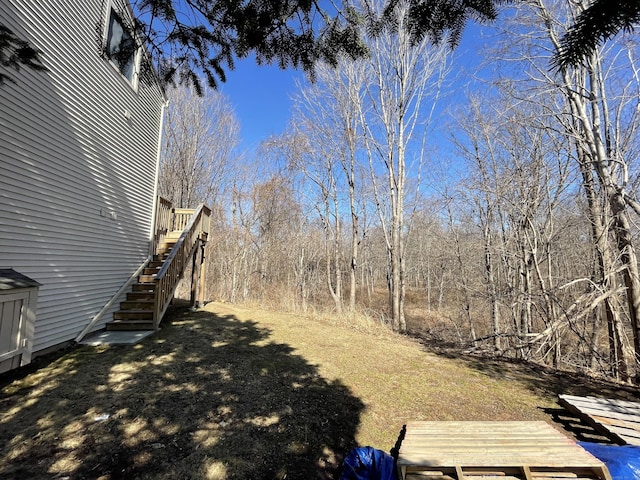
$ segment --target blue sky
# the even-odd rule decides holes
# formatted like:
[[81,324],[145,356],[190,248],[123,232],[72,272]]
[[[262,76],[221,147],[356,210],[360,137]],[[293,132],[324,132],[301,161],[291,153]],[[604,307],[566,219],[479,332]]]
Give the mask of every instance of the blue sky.
[[245,149],[253,149],[258,146],[261,141],[273,134],[278,134],[284,131],[288,120],[291,103],[290,98],[295,90],[295,78],[304,79],[303,73],[292,69],[282,70],[276,66],[268,65],[258,66],[252,58],[236,60],[235,70],[227,72],[227,82],[220,85],[220,91],[230,99],[241,125],[241,135]]
[[[254,151],[261,141],[272,135],[280,134],[285,130],[289,116],[291,105],[291,98],[295,91],[295,79],[304,80],[303,72],[291,69],[281,70],[277,66],[269,65],[258,66],[252,58],[236,60],[235,70],[227,72],[227,82],[220,85],[220,91],[229,98],[241,125],[242,148],[246,151]],[[477,63],[477,48],[483,43],[479,26],[471,24],[466,29],[461,44],[455,51],[456,59],[454,68],[466,67],[470,69],[472,64]],[[460,80],[465,83],[468,76],[463,75]]]

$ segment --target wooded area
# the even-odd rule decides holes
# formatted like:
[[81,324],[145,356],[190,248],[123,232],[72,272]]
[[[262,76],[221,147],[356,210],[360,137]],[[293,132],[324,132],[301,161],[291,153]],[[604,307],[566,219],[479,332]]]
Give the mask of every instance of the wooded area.
[[[563,35],[584,6],[570,1],[530,0],[512,6],[496,25],[477,74],[482,80],[466,91],[450,91],[456,64],[452,51],[425,38],[416,42],[409,28],[386,28],[374,37],[362,32],[371,57],[341,62],[336,68],[318,64],[315,83],[299,86],[288,132],[265,141],[254,159],[238,152],[239,130],[230,105],[222,94],[206,90],[202,98],[183,90],[169,90],[172,101],[166,123],[161,193],[183,208],[202,200],[214,206],[212,236],[208,246],[209,297],[230,302],[256,302],[294,311],[332,312],[344,318],[372,317],[401,332],[407,331],[461,346],[627,381],[637,378],[640,349],[640,282],[635,244],[638,236],[637,169],[640,92],[637,40],[631,35],[618,36],[595,51],[579,66],[557,71],[550,67]],[[407,20],[407,3],[396,2],[392,25],[401,27]],[[363,1],[356,7],[380,12],[382,6]]]

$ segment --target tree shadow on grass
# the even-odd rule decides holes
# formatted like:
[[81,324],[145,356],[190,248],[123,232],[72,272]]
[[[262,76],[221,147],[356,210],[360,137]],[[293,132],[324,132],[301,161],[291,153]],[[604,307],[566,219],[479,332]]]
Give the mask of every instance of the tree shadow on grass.
[[460,362],[466,367],[477,371],[490,378],[511,381],[524,386],[530,391],[544,398],[555,400],[557,407],[540,407],[541,411],[549,415],[550,419],[579,441],[602,443],[613,443],[612,439],[595,429],[577,415],[567,410],[557,402],[559,394],[589,396],[639,402],[640,394],[639,387],[589,377],[578,373],[559,371],[549,367],[515,359],[465,354],[449,346],[437,346],[423,341],[426,351]]
[[555,397],[560,394],[584,396],[592,395],[602,397],[631,400],[637,400],[640,388],[607,381],[603,379],[592,378],[578,373],[559,371],[549,367],[516,359],[470,355],[461,353],[451,349],[444,349],[438,350],[428,349],[433,353],[463,362],[466,366],[492,378],[510,380],[523,384],[531,391],[543,397]]
[[0,392],[0,478],[137,479],[318,479],[335,478],[343,457],[356,445],[355,436],[364,406],[342,383],[321,378],[315,367],[293,352],[289,345],[269,342],[270,331],[251,321],[240,321],[231,316],[219,316],[206,312],[183,314],[177,312],[159,334],[134,347],[80,348],[57,359],[51,364],[4,387]]

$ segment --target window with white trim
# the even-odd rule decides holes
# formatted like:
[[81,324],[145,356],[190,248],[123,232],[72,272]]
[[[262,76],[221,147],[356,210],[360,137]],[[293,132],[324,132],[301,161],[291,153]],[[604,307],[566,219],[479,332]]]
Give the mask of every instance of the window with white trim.
[[137,70],[138,50],[134,39],[126,27],[119,14],[118,14],[112,6],[109,11],[109,16],[107,26],[105,53],[107,57],[111,62],[130,83],[135,86]]

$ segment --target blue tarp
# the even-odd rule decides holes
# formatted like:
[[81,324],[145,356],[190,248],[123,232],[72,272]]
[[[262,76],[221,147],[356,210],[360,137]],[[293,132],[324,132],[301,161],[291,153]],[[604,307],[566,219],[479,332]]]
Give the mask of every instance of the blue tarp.
[[352,450],[343,461],[343,470],[339,480],[397,480],[397,475],[394,458],[390,455],[382,451],[369,447],[360,447]]
[[625,445],[621,446],[617,445],[608,445],[586,442],[579,442],[579,445],[600,460],[605,463],[613,479],[614,480],[640,480],[640,446],[635,446]]

